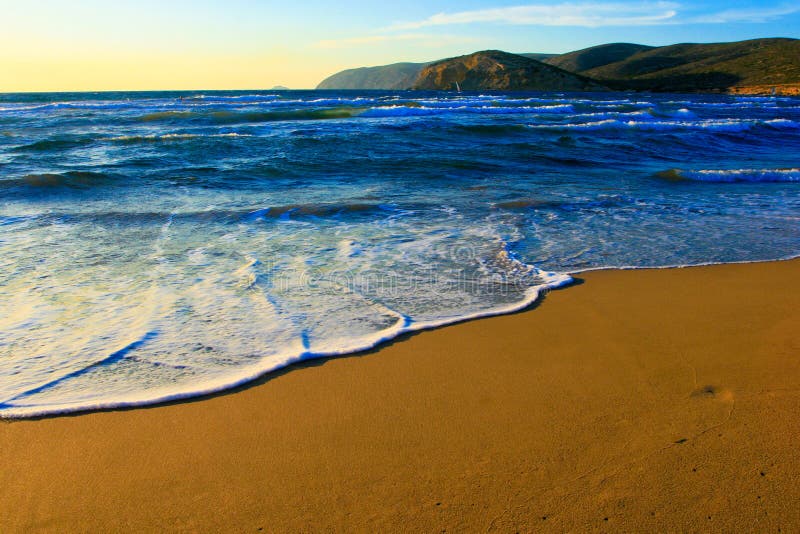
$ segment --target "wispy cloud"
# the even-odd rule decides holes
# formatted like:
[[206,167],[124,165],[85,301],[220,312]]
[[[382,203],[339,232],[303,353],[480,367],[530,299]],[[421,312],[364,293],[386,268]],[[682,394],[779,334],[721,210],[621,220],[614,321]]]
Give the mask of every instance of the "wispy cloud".
[[575,27],[646,26],[688,24],[760,23],[772,21],[791,14],[800,13],[800,0],[782,4],[757,8],[730,9],[703,12],[703,7],[695,4],[688,8],[677,2],[666,0],[646,0],[635,2],[601,1],[589,2],[565,2],[558,4],[531,4],[508,7],[480,9],[448,13],[438,13],[423,20],[397,23],[378,30],[372,35],[318,41],[313,45],[317,48],[333,49],[386,44],[405,41],[412,42],[419,46],[435,48],[451,44],[475,42],[476,39],[460,35],[436,33],[422,33],[418,30],[432,27],[481,23],[506,25],[555,26]]
[[778,19],[784,16],[800,12],[800,2],[796,2],[789,4],[784,4],[770,8],[766,7],[756,8],[734,9],[725,10],[718,12],[694,17],[689,21],[699,23],[734,23],[738,22],[755,23],[760,23],[767,22]]
[[362,36],[338,39],[334,39],[317,41],[314,45],[317,48],[331,49],[355,47],[369,45],[373,45],[401,41],[413,41],[422,46],[431,47],[438,47],[448,44],[474,42],[473,38],[461,36],[441,34],[409,33],[391,33],[387,34]]
[[496,23],[517,25],[566,26],[599,27],[604,26],[647,25],[664,23],[676,17],[679,4],[665,1],[632,3],[611,2],[579,3],[564,3],[552,5],[534,4],[500,8],[494,8],[448,13],[439,13],[421,21],[397,23],[390,27],[391,30],[410,30],[433,26],[475,23]]
[[388,32],[416,30],[427,27],[479,23],[489,23],[514,25],[563,26],[586,27],[670,25],[699,23],[716,24],[736,22],[756,23],[769,22],[800,11],[800,1],[756,8],[731,9],[694,14],[702,10],[702,6],[692,5],[691,9],[684,10],[681,4],[671,1],[645,1],[638,2],[566,2],[558,4],[530,4],[507,7],[482,9],[448,13],[438,13],[423,20],[396,23],[384,30]]

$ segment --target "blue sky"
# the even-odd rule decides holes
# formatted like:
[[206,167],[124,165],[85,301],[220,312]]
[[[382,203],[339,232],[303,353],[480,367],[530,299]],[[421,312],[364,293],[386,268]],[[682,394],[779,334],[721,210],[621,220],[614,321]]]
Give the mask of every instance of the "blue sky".
[[664,0],[644,1],[615,0],[537,2],[489,0],[460,0],[390,3],[364,0],[332,2],[313,1],[283,2],[249,0],[207,1],[167,1],[29,0],[25,2],[0,0],[0,91],[54,90],[263,88],[281,84],[296,88],[311,87],[326,76],[344,68],[404,61],[425,61],[491,48],[517,52],[564,52],[607,42],[633,42],[656,45],[684,42],[713,42],[765,37],[800,37],[800,0],[759,2],[739,0],[679,1]]

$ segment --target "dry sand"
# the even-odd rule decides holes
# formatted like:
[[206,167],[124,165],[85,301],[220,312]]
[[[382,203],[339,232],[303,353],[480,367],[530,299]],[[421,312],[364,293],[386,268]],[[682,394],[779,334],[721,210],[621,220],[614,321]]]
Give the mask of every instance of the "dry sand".
[[248,388],[202,400],[143,409],[0,423],[0,531],[109,531],[132,530],[316,531],[505,532],[544,530],[797,532],[800,528],[800,261],[684,269],[586,273],[582,284],[550,293],[538,308],[510,316],[480,320],[415,335],[363,355],[333,359],[279,373]]

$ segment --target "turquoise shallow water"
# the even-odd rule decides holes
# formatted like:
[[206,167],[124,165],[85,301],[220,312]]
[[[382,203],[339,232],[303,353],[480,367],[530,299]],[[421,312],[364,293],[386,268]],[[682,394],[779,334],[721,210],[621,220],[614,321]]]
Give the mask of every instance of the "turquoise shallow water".
[[300,359],[365,349],[405,331],[519,309],[531,303],[541,289],[569,283],[569,272],[616,266],[646,267],[776,259],[800,254],[800,100],[788,98],[622,94],[465,94],[308,91],[248,93],[136,93],[0,95],[0,416],[13,417],[148,403],[224,389]]

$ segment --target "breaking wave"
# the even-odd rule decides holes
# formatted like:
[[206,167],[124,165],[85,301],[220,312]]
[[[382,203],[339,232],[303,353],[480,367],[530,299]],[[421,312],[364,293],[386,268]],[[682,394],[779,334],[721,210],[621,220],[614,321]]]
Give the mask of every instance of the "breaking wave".
[[530,128],[565,130],[606,130],[611,129],[649,131],[672,131],[689,130],[731,132],[742,132],[758,127],[767,127],[779,129],[795,129],[800,128],[800,123],[785,119],[756,120],[744,119],[710,119],[695,121],[623,121],[616,119],[606,119],[606,120],[578,123],[554,124],[531,124]]
[[707,169],[699,170],[687,170],[673,169],[656,174],[660,178],[674,181],[683,180],[724,183],[741,182],[800,182],[800,169],[792,168],[790,169],[748,169],[714,170]]

